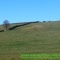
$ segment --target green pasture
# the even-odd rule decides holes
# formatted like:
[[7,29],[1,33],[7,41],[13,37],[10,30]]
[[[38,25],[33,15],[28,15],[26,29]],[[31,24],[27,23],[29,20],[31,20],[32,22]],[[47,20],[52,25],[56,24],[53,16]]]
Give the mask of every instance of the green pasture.
[[[20,54],[25,53],[31,53],[29,54],[36,53],[40,53],[38,54],[45,53],[51,53],[49,54],[53,53],[57,53],[55,54],[60,53],[60,22],[41,22],[39,23],[33,23],[23,26],[18,27],[12,30],[7,31],[3,32],[0,32],[0,60],[19,60],[23,60],[23,59],[21,59]],[[54,60],[52,59],[32,59],[35,60]],[[0,30],[3,30],[3,28],[4,27],[0,26]],[[16,25],[17,24],[13,24],[13,26],[11,23],[11,27]],[[28,60],[29,59],[25,59],[24,60]],[[57,58],[58,59],[53,59],[55,60],[59,59]]]

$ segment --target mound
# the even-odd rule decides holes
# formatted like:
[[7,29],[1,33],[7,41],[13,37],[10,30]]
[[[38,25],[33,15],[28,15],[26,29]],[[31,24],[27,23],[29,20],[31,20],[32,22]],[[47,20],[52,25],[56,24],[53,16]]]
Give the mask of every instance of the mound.
[[23,30],[28,32],[32,31],[36,31],[42,29],[44,27],[41,25],[33,25],[29,27],[25,27]]

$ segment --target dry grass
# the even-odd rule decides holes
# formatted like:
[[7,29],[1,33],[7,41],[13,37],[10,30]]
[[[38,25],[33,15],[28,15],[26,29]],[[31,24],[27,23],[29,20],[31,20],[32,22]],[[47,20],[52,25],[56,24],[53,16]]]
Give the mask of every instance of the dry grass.
[[24,29],[21,30],[27,32],[37,31],[43,29],[45,27],[42,25],[31,25],[33,26],[28,27],[30,26],[24,28]]
[[[20,60],[20,54],[23,53],[60,53],[60,32],[59,34],[60,30],[60,22],[55,22],[57,23],[43,23],[31,24],[16,28],[15,30],[12,30],[0,33],[0,60]],[[34,59],[32,60],[36,60],[38,59]],[[57,60],[59,59],[54,59]],[[25,58],[24,60],[26,60]],[[31,60],[30,58],[29,60]],[[42,60],[44,60],[43,58]]]

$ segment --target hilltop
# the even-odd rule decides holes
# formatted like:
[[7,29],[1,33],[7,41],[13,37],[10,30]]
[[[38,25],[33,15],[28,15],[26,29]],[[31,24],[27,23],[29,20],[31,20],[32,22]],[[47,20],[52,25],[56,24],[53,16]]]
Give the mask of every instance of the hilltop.
[[[17,58],[18,59],[20,54],[23,53],[60,53],[60,22],[41,22],[37,23],[31,23],[26,25],[22,25],[19,23],[11,24],[10,28],[11,27],[18,26],[16,28],[8,31],[2,32],[0,32],[0,60],[4,60],[2,59],[7,60],[9,60],[11,58]],[[3,29],[1,25],[0,28],[1,29]]]

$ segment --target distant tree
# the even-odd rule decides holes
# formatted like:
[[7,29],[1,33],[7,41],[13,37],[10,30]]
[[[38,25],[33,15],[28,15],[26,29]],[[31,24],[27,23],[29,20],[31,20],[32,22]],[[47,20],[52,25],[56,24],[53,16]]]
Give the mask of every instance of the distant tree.
[[36,21],[36,23],[39,23],[41,21]]
[[9,30],[10,24],[8,20],[5,20],[3,23],[4,30]]
[[42,21],[45,22],[47,21]]

